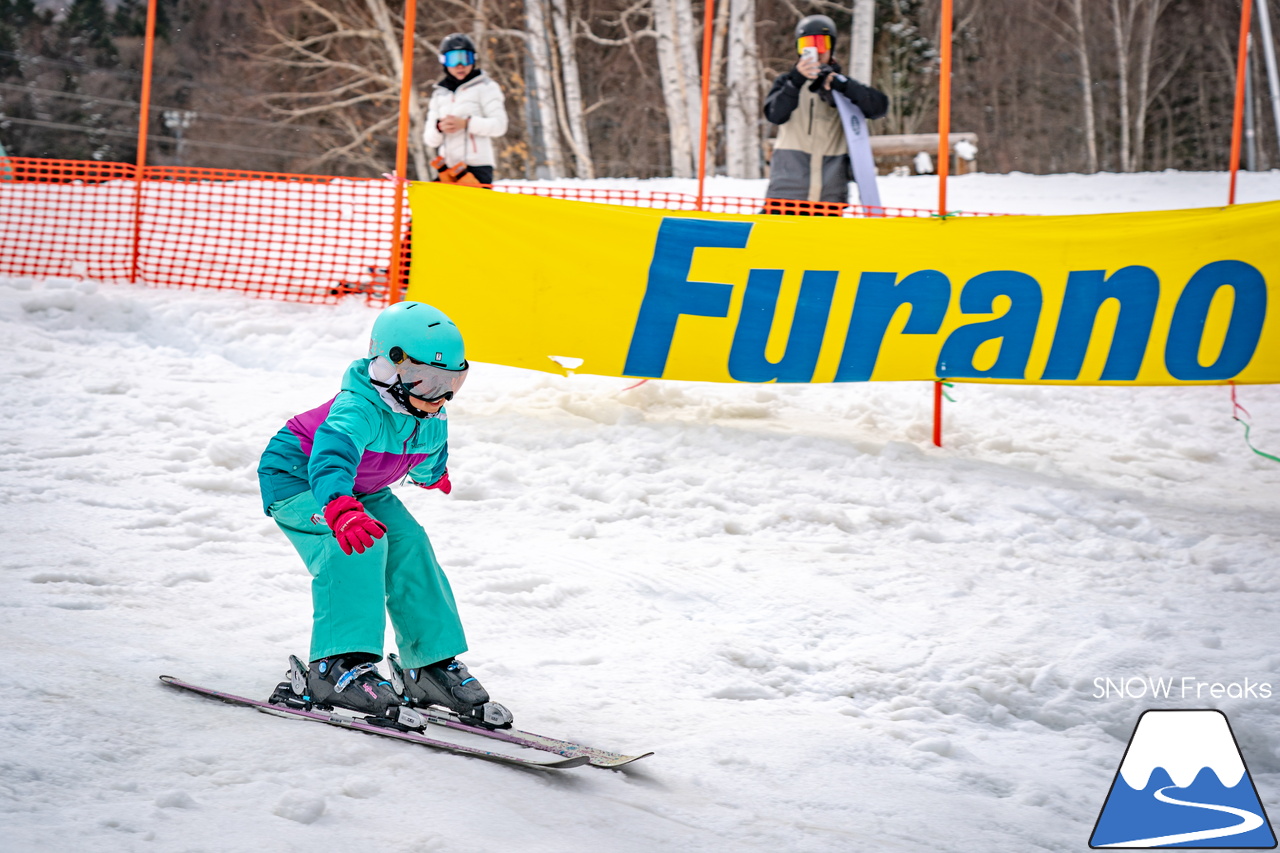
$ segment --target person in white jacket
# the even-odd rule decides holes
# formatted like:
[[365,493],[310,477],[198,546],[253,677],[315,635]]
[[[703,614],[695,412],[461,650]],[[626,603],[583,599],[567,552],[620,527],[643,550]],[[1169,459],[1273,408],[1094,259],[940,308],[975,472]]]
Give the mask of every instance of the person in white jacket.
[[423,138],[429,147],[437,149],[447,168],[465,164],[466,170],[485,186],[493,184],[495,160],[492,139],[505,135],[508,124],[501,87],[477,66],[475,45],[467,35],[456,33],[446,37],[440,45],[440,60],[445,72],[443,79],[434,86],[429,102]]

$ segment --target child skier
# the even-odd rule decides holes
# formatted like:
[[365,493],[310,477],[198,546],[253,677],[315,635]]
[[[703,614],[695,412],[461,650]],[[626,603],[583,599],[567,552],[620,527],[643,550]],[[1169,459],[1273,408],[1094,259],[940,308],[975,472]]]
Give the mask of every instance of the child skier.
[[[384,309],[374,321],[368,358],[356,360],[347,369],[338,395],[322,406],[295,416],[269,441],[258,470],[264,507],[296,548],[312,576],[313,626],[305,689],[310,703],[396,719],[402,706],[442,705],[468,720],[489,725],[509,725],[511,718],[456,658],[467,646],[450,585],[437,560],[425,531],[388,487],[405,479],[422,488],[451,492],[447,468],[447,413],[444,406],[461,388],[469,369],[460,332],[444,313],[425,303],[401,302]],[[400,656],[390,655],[395,687],[379,674],[387,613],[391,619]]]

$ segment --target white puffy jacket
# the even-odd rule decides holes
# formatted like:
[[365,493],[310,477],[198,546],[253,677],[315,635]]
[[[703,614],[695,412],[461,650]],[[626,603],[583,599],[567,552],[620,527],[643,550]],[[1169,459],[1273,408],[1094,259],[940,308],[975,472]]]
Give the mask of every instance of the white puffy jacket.
[[[429,103],[425,124],[424,141],[429,147],[438,149],[450,166],[463,162],[473,166],[495,166],[492,138],[504,136],[508,125],[502,89],[491,77],[480,71],[478,75],[463,83],[452,91],[439,83],[435,84]],[[438,129],[437,122],[449,115],[470,120],[466,129],[447,135]]]

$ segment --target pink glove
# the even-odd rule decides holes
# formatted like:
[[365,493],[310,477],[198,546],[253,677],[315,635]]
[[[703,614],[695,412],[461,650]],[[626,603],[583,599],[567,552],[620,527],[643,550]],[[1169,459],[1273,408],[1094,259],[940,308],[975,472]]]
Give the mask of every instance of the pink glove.
[[386,531],[386,526],[366,513],[362,504],[350,495],[342,495],[328,502],[324,509],[324,516],[344,554],[362,553],[373,545],[374,540],[382,538]]
[[424,489],[438,489],[443,493],[447,495],[451,493],[452,488],[447,469],[444,473],[435,483],[428,485],[416,482],[413,484]]

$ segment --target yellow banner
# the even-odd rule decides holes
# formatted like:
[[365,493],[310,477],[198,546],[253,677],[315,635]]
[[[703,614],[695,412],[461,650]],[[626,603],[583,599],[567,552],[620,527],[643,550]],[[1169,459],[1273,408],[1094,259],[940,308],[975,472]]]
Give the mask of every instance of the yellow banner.
[[463,332],[471,359],[552,372],[567,364],[590,374],[726,382],[824,382],[944,379],[982,382],[1146,385],[1280,382],[1280,321],[1272,299],[1280,274],[1280,202],[1178,211],[1088,216],[925,219],[865,219],[684,213],[567,201],[418,182],[409,189],[414,227],[408,298],[431,303],[449,314]]

